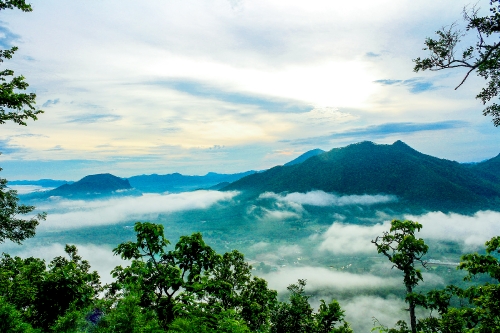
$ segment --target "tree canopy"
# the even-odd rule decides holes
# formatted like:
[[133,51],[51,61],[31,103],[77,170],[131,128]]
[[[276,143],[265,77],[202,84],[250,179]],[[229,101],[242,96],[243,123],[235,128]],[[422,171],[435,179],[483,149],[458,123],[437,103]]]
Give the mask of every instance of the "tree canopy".
[[[472,72],[486,80],[486,84],[476,96],[486,106],[482,114],[491,116],[495,126],[500,126],[500,105],[494,102],[489,103],[493,98],[498,96],[500,92],[500,43],[498,39],[500,31],[500,0],[490,0],[490,16],[480,16],[478,8],[474,7],[469,10],[464,7],[463,16],[466,23],[465,32],[460,31],[455,23],[436,32],[437,38],[426,38],[424,50],[429,51],[429,56],[425,58],[419,57],[413,60],[415,63],[414,72],[429,70],[438,71],[446,69],[465,68],[467,72],[462,80],[455,89],[459,88],[467,79]],[[475,45],[465,45],[461,43],[466,34],[472,31],[476,32],[477,36]]]

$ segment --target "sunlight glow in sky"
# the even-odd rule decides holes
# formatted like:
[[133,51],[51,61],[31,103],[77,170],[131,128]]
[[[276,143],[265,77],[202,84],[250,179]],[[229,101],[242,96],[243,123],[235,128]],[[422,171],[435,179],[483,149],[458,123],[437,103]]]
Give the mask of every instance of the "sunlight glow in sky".
[[[14,58],[1,65],[24,75],[45,114],[25,127],[12,124],[2,125],[0,133],[0,165],[3,169],[1,176],[12,180],[49,178],[77,180],[88,174],[109,172],[124,177],[140,174],[179,172],[185,174],[228,173],[263,169],[287,162],[308,150],[318,148],[326,150],[365,140],[387,144],[400,139],[423,153],[463,162],[480,161],[497,155],[500,132],[482,112],[482,104],[474,98],[484,82],[473,76],[457,91],[453,90],[465,74],[461,71],[414,73],[412,59],[427,54],[422,50],[424,40],[438,29],[453,22],[461,23],[462,10],[469,0],[417,1],[361,0],[354,3],[331,1],[225,0],[138,1],[124,0],[94,1],[32,0],[34,12],[2,11],[0,22],[0,45],[3,49],[17,44],[19,50]],[[487,11],[489,1],[481,0],[478,5]],[[475,40],[473,34],[464,40]]]

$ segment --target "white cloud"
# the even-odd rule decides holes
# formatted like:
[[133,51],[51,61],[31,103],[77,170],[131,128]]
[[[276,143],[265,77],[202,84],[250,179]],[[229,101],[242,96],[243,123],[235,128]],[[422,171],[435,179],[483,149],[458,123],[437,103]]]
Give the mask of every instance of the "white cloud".
[[53,189],[53,188],[46,187],[35,185],[9,185],[8,187],[13,190],[16,190],[18,194],[26,194],[36,192],[45,191]]
[[390,229],[390,223],[386,222],[382,224],[377,224],[373,226],[366,226],[351,224],[345,224],[335,222],[322,236],[323,240],[318,249],[325,251],[329,251],[338,254],[347,254],[368,253],[377,254],[376,248],[370,241]]
[[338,196],[334,194],[324,192],[324,191],[317,190],[304,193],[300,193],[296,192],[283,195],[270,192],[265,192],[259,196],[260,199],[271,198],[281,201],[303,205],[324,206],[336,206],[359,205],[369,205],[392,202],[398,199],[392,195],[352,195]]
[[283,293],[289,285],[295,283],[300,279],[307,279],[307,290],[315,290],[328,288],[330,290],[355,290],[362,294],[363,291],[395,286],[399,286],[401,283],[400,279],[396,278],[379,277],[371,274],[356,274],[336,271],[321,267],[282,267],[279,271],[261,275],[268,283],[270,288]]
[[[495,236],[500,235],[500,213],[491,211],[480,211],[471,216],[457,214],[455,213],[446,214],[441,212],[433,212],[418,216],[406,215],[405,219],[416,221],[422,224],[423,228],[416,236],[425,240],[430,239],[446,241],[455,241],[462,245],[464,251],[468,252],[483,247],[485,242]],[[390,220],[385,222],[369,226],[351,224],[335,222],[325,233],[320,236],[323,240],[319,246],[320,250],[341,254],[368,253],[376,253],[375,247],[370,241],[381,235],[390,229]]]
[[[102,284],[110,283],[114,280],[110,274],[111,270],[120,265],[124,266],[128,265],[127,261],[122,260],[119,256],[114,256],[111,247],[105,246],[100,246],[92,244],[75,244],[78,251],[78,255],[89,262],[91,266],[91,271],[96,271],[99,273]],[[55,243],[47,246],[33,246],[12,248],[9,252],[12,255],[18,256],[22,258],[33,257],[44,259],[47,264],[59,255],[67,258],[67,254],[64,251],[64,245],[59,243]]]
[[500,236],[500,212],[486,211],[480,211],[471,216],[463,215],[453,213],[447,214],[440,212],[433,212],[419,216],[406,216],[405,218],[420,222],[423,226],[420,236],[425,239],[429,239],[448,240],[461,242],[466,249],[474,249],[484,247],[485,242],[495,236]]
[[264,214],[261,219],[278,220],[282,220],[292,218],[299,218],[302,216],[296,212],[284,210],[271,210],[263,208],[262,207],[262,211]]
[[157,216],[159,214],[186,210],[199,209],[205,209],[219,202],[231,200],[239,192],[199,191],[175,194],[147,195],[139,197],[126,197],[103,200],[87,201],[73,201],[60,199],[46,206],[40,206],[39,209],[42,210],[46,208],[50,209],[51,205],[55,204],[58,209],[70,210],[67,212],[48,214],[47,220],[40,224],[40,229],[71,229],[89,226],[94,226],[119,223],[125,221],[138,220]]
[[270,244],[266,242],[261,241],[257,243],[256,243],[251,246],[250,245],[250,250],[255,251],[260,251],[266,249]]
[[[306,145],[297,147],[285,142],[387,122],[436,121],[452,118],[472,121],[470,128],[445,131],[431,135],[407,134],[402,138],[418,149],[448,158],[481,159],[497,153],[496,136],[488,119],[469,111],[480,106],[474,99],[479,81],[464,85],[458,94],[451,89],[461,78],[461,72],[450,72],[444,76],[422,73],[423,77],[443,89],[417,95],[409,93],[404,87],[382,86],[375,80],[405,80],[413,77],[411,59],[426,54],[421,51],[424,39],[440,27],[460,19],[462,6],[469,4],[466,0],[420,1],[365,0],[356,2],[231,0],[144,3],[139,6],[132,0],[93,2],[34,1],[34,12],[5,11],[2,19],[13,32],[22,36],[22,46],[11,62],[19,73],[24,74],[41,102],[60,100],[28,128],[41,137],[17,137],[11,142],[30,151],[9,154],[8,158],[19,160],[112,160],[128,175],[151,172],[174,172],[189,169],[198,174],[211,171],[237,172],[234,162],[219,165],[217,170],[209,170],[215,163],[195,148],[219,145],[237,147],[246,154],[232,155],[238,166],[259,169],[272,166],[264,160],[268,151],[317,148]],[[311,106],[299,112],[290,112],[285,105],[270,111],[266,102],[280,100]],[[13,137],[26,129],[8,125],[2,128],[2,136]],[[354,138],[321,143],[324,149],[358,141]],[[94,115],[94,123],[67,123],[82,115]],[[76,173],[70,165],[59,171],[63,179]],[[144,155],[156,157],[162,164],[142,160]],[[38,178],[34,167],[22,174]],[[11,179],[21,177],[21,170],[13,170]],[[463,149],[472,142],[482,149]],[[168,145],[177,147],[176,153],[166,152]],[[256,145],[267,146],[257,152],[251,149]],[[78,166],[82,176],[89,166]],[[180,83],[175,89],[168,82]],[[365,57],[368,52],[379,57]],[[49,150],[59,145],[62,150]],[[123,156],[136,161],[123,161]],[[112,126],[106,120],[114,119]]]
[[[374,296],[360,296],[347,300],[340,300],[341,307],[345,312],[346,317],[344,318],[348,321],[355,332],[370,332],[373,327],[381,324],[390,327],[394,327],[394,324],[399,320],[404,320],[408,321],[408,312],[404,310],[407,306],[403,300],[392,297],[386,299]],[[379,320],[374,326],[374,319]]]
[[295,244],[293,245],[283,245],[278,248],[277,253],[278,255],[283,256],[296,256],[301,254],[302,252],[302,250],[300,246]]

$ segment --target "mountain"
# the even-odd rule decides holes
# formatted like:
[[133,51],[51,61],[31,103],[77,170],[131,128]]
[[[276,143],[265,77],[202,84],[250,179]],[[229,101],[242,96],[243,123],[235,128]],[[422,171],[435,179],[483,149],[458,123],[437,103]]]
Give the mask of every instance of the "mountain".
[[325,151],[320,149],[316,149],[308,151],[307,152],[301,155],[295,159],[285,164],[284,165],[284,166],[288,166],[302,163],[303,162],[311,157],[324,153],[325,153]]
[[495,182],[500,182],[500,154],[495,157],[491,159],[478,163],[469,165],[469,167],[482,175],[482,176]]
[[28,194],[22,197],[30,199],[33,198],[44,198],[52,196],[58,196],[78,198],[85,197],[99,197],[113,195],[141,195],[138,192],[133,190],[128,180],[117,177],[108,173],[104,174],[88,175],[78,181],[71,184],[64,184],[52,190]]
[[213,187],[220,188],[216,186],[221,183],[230,183],[238,180],[248,175],[255,173],[255,171],[247,171],[247,172],[232,174],[220,174],[211,172],[203,176],[188,176],[177,173],[162,175],[155,174],[135,176],[128,178],[131,186],[140,191],[149,193],[178,192],[190,191],[200,189],[209,189]]
[[312,157],[299,164],[275,167],[263,172],[247,176],[223,188],[223,190],[242,190],[260,193],[267,191],[279,192],[305,192],[313,190],[321,190],[345,195],[380,194],[389,194],[396,195],[402,205],[416,205],[430,210],[434,209],[460,211],[471,209],[498,207],[500,200],[500,182],[493,177],[494,170],[500,171],[497,167],[498,158],[471,166],[467,166],[456,162],[425,155],[413,149],[400,140],[391,145],[379,145],[367,141],[332,150]]
[[11,185],[35,185],[43,187],[57,187],[66,184],[70,184],[74,182],[70,181],[60,180],[46,179],[42,179],[38,180],[19,180],[9,181],[8,184]]

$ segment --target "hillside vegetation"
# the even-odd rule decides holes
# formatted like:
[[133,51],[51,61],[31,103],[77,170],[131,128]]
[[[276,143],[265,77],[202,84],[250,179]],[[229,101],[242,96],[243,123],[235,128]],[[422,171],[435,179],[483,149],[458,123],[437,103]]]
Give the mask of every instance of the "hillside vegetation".
[[370,142],[363,142],[340,148],[333,149],[328,152],[311,157],[302,163],[288,166],[278,166],[264,172],[245,177],[225,187],[224,190],[242,190],[260,193],[268,191],[277,193],[286,192],[305,192],[315,190],[351,195],[374,194],[387,194],[396,195],[402,204],[413,206],[417,205],[429,210],[436,209],[446,211],[476,210],[494,207],[498,204],[500,196],[500,186],[496,177],[499,157],[474,165],[464,165],[459,163],[422,154],[399,140],[391,145],[381,145]]

